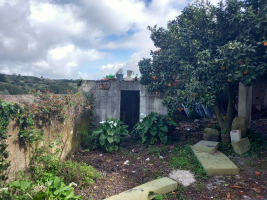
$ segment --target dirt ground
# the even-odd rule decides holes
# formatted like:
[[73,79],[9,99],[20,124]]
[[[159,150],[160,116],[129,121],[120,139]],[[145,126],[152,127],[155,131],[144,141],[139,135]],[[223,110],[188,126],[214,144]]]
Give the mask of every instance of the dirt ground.
[[[76,188],[75,193],[81,195],[86,199],[101,200],[150,181],[162,177],[168,177],[172,170],[169,165],[169,162],[173,156],[170,150],[171,146],[177,147],[184,144],[184,142],[174,142],[170,144],[162,146],[157,145],[149,146],[134,142],[129,138],[122,144],[117,152],[108,153],[102,150],[89,151],[81,150],[74,153],[73,159],[79,162],[84,162],[94,167],[103,174],[103,179],[96,180],[93,186],[86,188]],[[246,156],[234,154],[228,156],[240,169],[240,174],[235,176],[211,176],[204,180],[198,180],[189,186],[185,187],[179,184],[177,190],[165,195],[163,199],[175,200],[178,199],[195,199],[199,200],[210,199],[216,199],[220,200],[227,199],[237,200],[242,199],[261,199],[267,200],[267,154],[266,149],[257,155]],[[267,120],[261,120],[257,119],[252,121],[252,129],[267,135]],[[198,127],[189,133],[199,135],[205,126],[202,124],[196,126],[194,122],[188,123],[184,130],[179,130],[181,135],[187,131],[188,127]],[[259,176],[255,176],[255,171],[260,172]],[[128,165],[124,162],[128,160]],[[145,160],[149,157],[149,161]]]

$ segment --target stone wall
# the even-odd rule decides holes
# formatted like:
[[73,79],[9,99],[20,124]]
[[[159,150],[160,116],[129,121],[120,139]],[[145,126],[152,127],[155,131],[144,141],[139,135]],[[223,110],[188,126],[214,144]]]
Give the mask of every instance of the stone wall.
[[94,117],[93,115],[95,125],[99,128],[101,121],[105,121],[107,117],[112,118],[116,118],[120,119],[120,112],[121,92],[122,90],[131,91],[140,91],[140,105],[139,112],[148,115],[153,111],[165,115],[167,114],[167,108],[162,105],[163,98],[162,96],[149,93],[146,89],[145,86],[141,85],[139,81],[105,82],[108,86],[109,90],[101,89],[100,87],[101,81],[87,80],[89,81],[84,81],[81,87],[79,87],[79,92],[85,95],[89,94],[93,95],[96,99],[95,98]]
[[[40,142],[40,145],[48,145],[50,140],[52,140],[54,134],[61,135],[63,136],[62,140],[63,140],[64,149],[61,155],[61,159],[65,159],[67,155],[74,151],[76,149],[80,147],[81,141],[81,131],[87,131],[89,127],[89,115],[88,110],[84,109],[82,113],[74,117],[74,113],[77,112],[77,108],[71,108],[65,111],[70,115],[63,122],[59,122],[55,120],[51,120],[41,125],[42,129],[44,132],[44,140]],[[8,160],[11,161],[11,165],[9,168],[10,172],[9,174],[9,178],[12,179],[17,171],[28,167],[30,159],[32,152],[32,148],[21,145],[18,139],[19,127],[16,126],[17,120],[15,117],[14,119],[10,119],[8,130],[6,135],[11,135],[11,137],[8,137],[7,142],[9,145],[7,150],[9,151],[9,156]],[[34,99],[34,95],[0,95],[0,99],[9,102],[14,102],[23,105],[23,102],[33,103]],[[56,149],[59,146],[55,146]]]

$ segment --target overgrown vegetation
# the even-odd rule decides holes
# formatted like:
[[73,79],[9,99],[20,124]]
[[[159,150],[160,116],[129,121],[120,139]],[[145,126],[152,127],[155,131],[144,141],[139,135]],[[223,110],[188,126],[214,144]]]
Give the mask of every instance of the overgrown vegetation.
[[133,131],[134,132],[141,135],[142,139],[142,143],[146,143],[153,144],[158,141],[165,143],[167,142],[167,138],[168,126],[177,126],[177,124],[171,119],[166,115],[161,115],[157,113],[152,112],[146,117],[142,118],[139,122],[135,124]]
[[174,169],[187,169],[191,171],[198,179],[207,179],[207,176],[205,171],[202,166],[198,161],[191,148],[188,144],[186,145],[181,147],[177,147],[172,150],[173,154],[173,157],[170,162],[170,166]]
[[74,195],[74,190],[72,186],[76,184],[74,183],[70,183],[70,184],[66,186],[61,180],[59,177],[50,177],[48,178],[38,182],[39,185],[31,181],[22,180],[16,181],[14,181],[8,184],[6,188],[2,191],[0,197],[1,195],[2,199],[9,200],[22,200],[26,199],[41,200],[51,200],[72,199],[70,200],[77,199],[82,199],[82,195],[76,196],[78,195]]
[[[192,112],[200,103],[207,107],[212,105],[221,128],[221,139],[224,144],[229,140],[232,123],[234,116],[235,97],[239,82],[246,86],[250,86],[257,81],[257,78],[265,73],[267,60],[266,51],[267,41],[266,37],[267,31],[266,17],[267,11],[267,2],[263,0],[228,0],[221,2],[216,6],[207,1],[198,0],[184,8],[180,15],[175,20],[168,22],[168,29],[147,26],[151,33],[151,38],[157,48],[161,48],[160,52],[155,52],[151,51],[152,59],[143,59],[138,64],[142,75],[141,84],[145,85],[148,90],[156,94],[162,93],[165,97],[164,104],[167,106],[169,114],[174,114],[183,108],[182,104]],[[227,111],[227,116],[224,120],[219,109],[219,102],[225,92],[229,95]]]
[[48,90],[55,94],[67,94],[66,90],[72,91],[77,94],[77,86],[78,80],[56,79],[48,79],[40,78],[32,76],[21,76],[20,74],[16,75],[16,74],[11,75],[1,74],[0,72],[0,94],[7,95],[27,94],[35,89],[37,89],[41,91],[45,91]]
[[100,146],[102,148],[110,152],[118,150],[118,144],[123,140],[125,136],[129,136],[128,131],[127,129],[128,125],[124,125],[124,122],[120,121],[117,119],[113,119],[107,118],[107,120],[99,123],[103,124],[102,125],[92,133],[92,140],[93,148],[96,148]]

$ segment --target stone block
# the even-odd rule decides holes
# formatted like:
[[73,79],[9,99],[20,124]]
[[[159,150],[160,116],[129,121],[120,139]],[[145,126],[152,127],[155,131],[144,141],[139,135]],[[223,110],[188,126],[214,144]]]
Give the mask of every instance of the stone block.
[[209,128],[205,128],[203,135],[205,139],[205,140],[212,141],[218,141],[219,133],[216,129]]
[[234,150],[237,154],[241,154],[245,153],[250,150],[251,146],[250,142],[248,138],[243,138],[245,139],[241,139],[241,140],[234,143],[232,143],[232,145],[234,149]]
[[111,196],[113,197],[106,198],[106,200],[126,200],[124,199],[131,200],[148,200],[152,199],[156,196],[158,195],[162,195],[168,193],[177,189],[177,182],[170,179],[166,177],[158,179],[157,179],[141,185],[131,189],[123,192],[117,195]]
[[232,128],[230,129],[235,130],[239,130],[241,131],[241,135],[244,136],[246,134],[247,130],[247,120],[243,117],[235,117],[232,123]]
[[232,143],[236,142],[242,139],[241,135],[241,131],[239,130],[233,130],[230,132],[231,142]]
[[239,170],[237,166],[225,155],[219,151],[218,150],[214,153],[203,152],[197,151],[191,146],[192,149],[198,160],[201,164],[206,172],[208,176],[217,175],[235,175],[239,174]]
[[201,141],[194,145],[194,149],[197,151],[207,152],[212,153],[216,152],[216,150],[217,150],[219,146],[219,142],[209,141],[202,141],[204,140]]

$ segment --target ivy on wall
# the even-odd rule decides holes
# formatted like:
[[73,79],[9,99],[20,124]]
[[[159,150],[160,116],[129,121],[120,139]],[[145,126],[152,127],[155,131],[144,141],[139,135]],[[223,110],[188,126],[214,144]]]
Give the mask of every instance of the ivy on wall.
[[8,145],[6,142],[7,136],[6,134],[7,128],[9,124],[9,120],[11,116],[18,117],[22,111],[22,107],[15,103],[6,102],[0,99],[0,180],[6,180],[7,178],[6,174],[5,173],[7,169],[10,165],[10,162],[7,161],[8,155],[9,157],[9,152],[7,151]]
[[[20,126],[20,130],[18,134],[19,140],[21,144],[26,145],[31,143],[42,138],[43,132],[41,128],[37,128],[37,121],[41,120],[45,122],[51,122],[51,120],[63,121],[67,117],[71,115],[67,113],[67,109],[72,108],[85,106],[83,107],[90,109],[90,105],[85,105],[83,99],[81,98],[81,94],[77,93],[78,94],[71,93],[67,95],[57,95],[53,94],[48,91],[41,92],[36,89],[33,93],[35,97],[34,103],[23,103],[26,105],[22,106],[15,103],[7,102],[0,99],[0,180],[6,180],[7,178],[5,173],[10,164],[7,160],[8,156],[8,150],[7,152],[8,144],[6,143],[7,135],[7,128],[11,117],[17,118],[17,122],[16,126]],[[81,113],[80,109],[75,109],[76,111],[72,116],[74,117]]]

